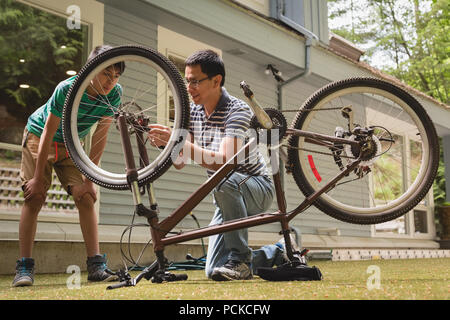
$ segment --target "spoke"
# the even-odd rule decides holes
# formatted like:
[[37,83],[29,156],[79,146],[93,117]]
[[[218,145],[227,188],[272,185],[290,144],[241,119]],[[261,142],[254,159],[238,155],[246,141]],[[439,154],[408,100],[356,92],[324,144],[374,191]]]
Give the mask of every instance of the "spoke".
[[379,172],[377,171],[376,170],[376,175],[375,175],[378,180],[381,191],[382,191],[385,202],[386,205],[388,203],[386,198],[386,194],[385,194],[382,181],[379,176]]

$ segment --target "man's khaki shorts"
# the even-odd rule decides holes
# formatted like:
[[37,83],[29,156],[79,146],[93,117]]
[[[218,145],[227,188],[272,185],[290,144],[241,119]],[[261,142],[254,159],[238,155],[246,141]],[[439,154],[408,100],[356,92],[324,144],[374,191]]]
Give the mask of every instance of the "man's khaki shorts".
[[[52,169],[53,167],[64,189],[71,195],[71,186],[83,184],[83,176],[70,159],[66,150],[64,143],[52,142],[46,165],[44,170],[45,188],[47,190],[49,189],[52,183]],[[34,177],[35,169],[37,160],[40,138],[25,129],[22,144],[22,156],[20,177],[22,181],[22,189],[26,183]]]

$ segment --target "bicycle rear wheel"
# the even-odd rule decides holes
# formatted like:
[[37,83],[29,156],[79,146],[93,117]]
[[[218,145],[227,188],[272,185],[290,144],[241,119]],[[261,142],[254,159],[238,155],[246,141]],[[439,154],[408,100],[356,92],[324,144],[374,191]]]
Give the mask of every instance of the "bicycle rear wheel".
[[[143,185],[153,181],[163,174],[171,165],[183,143],[189,123],[189,99],[182,77],[171,61],[152,49],[136,46],[119,46],[104,52],[86,64],[79,73],[70,89],[65,102],[62,119],[63,134],[65,143],[71,158],[79,170],[93,182],[106,188],[123,190],[129,188],[126,173],[126,165],[120,137],[119,127],[115,122],[119,113],[125,117],[138,173],[138,184]],[[111,94],[105,95],[98,91],[95,97],[87,91],[96,76],[110,67],[123,65],[125,69],[119,80],[120,85],[113,88]],[[168,144],[163,149],[154,146],[147,140],[148,124],[161,124],[171,128],[171,136]],[[101,128],[107,135],[104,150],[108,151],[109,157],[96,164],[93,160],[101,156],[94,151],[103,149],[97,145],[103,141],[96,138],[94,132],[102,132]],[[95,108],[106,108],[108,112],[100,120],[99,116],[90,115]],[[139,156],[138,141],[142,142],[148,155],[148,161]],[[121,99],[113,101],[109,97],[114,94]],[[91,126],[92,122],[97,123]]]
[[[319,197],[315,204],[323,212],[342,221],[358,224],[376,224],[394,219],[408,212],[422,200],[432,185],[437,170],[439,150],[437,135],[433,124],[423,108],[411,95],[396,86],[381,80],[370,78],[354,78],[332,83],[314,93],[303,105],[293,122],[292,128],[359,141],[366,139],[368,148],[364,151],[364,158],[357,168],[339,182],[330,190]],[[288,153],[294,179],[303,193],[308,196],[319,190],[344,169],[348,163],[358,158],[363,152],[360,148],[336,143],[326,146],[314,144],[311,139],[297,136],[290,136]],[[373,134],[368,138],[367,132],[371,130]],[[359,126],[362,130],[354,131]]]

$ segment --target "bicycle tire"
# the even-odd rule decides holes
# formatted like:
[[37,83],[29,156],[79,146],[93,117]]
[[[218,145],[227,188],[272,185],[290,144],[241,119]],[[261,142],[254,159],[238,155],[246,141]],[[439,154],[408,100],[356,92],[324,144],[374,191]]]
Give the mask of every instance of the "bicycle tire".
[[[156,154],[149,164],[138,168],[138,181],[139,187],[152,182],[166,172],[172,164],[172,158],[184,142],[183,129],[189,128],[189,98],[183,79],[174,64],[168,59],[153,49],[141,46],[127,45],[113,48],[102,53],[90,61],[81,69],[69,90],[64,106],[62,118],[63,137],[70,157],[76,166],[88,179],[105,188],[121,190],[130,189],[125,172],[125,168],[112,169],[113,164],[108,168],[98,166],[93,163],[79,138],[77,125],[78,117],[78,112],[83,94],[92,78],[106,67],[119,63],[124,61],[126,68],[124,73],[119,80],[120,85],[123,79],[135,91],[134,96],[127,94],[127,86],[121,93],[121,106],[124,106],[124,99],[128,98],[132,100],[131,104],[139,100],[150,100],[143,102],[139,101],[140,106],[146,103],[151,107],[143,108],[139,107],[135,108],[124,107],[128,116],[137,118],[141,115],[156,121],[158,112],[154,109],[161,107],[155,101],[160,93],[156,91],[163,89],[170,93],[174,102],[173,110],[173,124],[171,141],[165,148],[155,151],[157,147],[149,151]],[[117,124],[109,127],[108,136],[114,126],[118,128]],[[166,118],[164,124],[172,121]],[[130,114],[131,110],[135,110],[136,114]],[[146,115],[141,109],[148,110]],[[105,102],[104,97],[98,95]],[[128,77],[124,76],[129,72]]]
[[[365,182],[359,182],[359,188],[366,187],[367,191],[360,191],[356,188],[350,189],[350,184],[357,184],[357,179],[335,185],[341,191],[332,191],[322,194],[314,204],[321,211],[341,221],[356,224],[377,224],[395,219],[413,209],[425,196],[432,185],[436,174],[439,158],[439,145],[435,128],[429,116],[417,100],[404,90],[388,82],[372,78],[353,78],[331,83],[312,94],[303,105],[292,122],[292,128],[308,131],[310,125],[324,123],[333,118],[328,126],[331,128],[333,121],[341,121],[338,112],[343,110],[332,111],[333,107],[340,109],[334,103],[340,102],[344,106],[347,99],[355,104],[351,108],[356,106],[356,101],[362,101],[361,105],[368,107],[359,108],[364,115],[360,118],[367,121],[369,114],[375,118],[380,117],[378,127],[380,132],[392,130],[389,137],[382,140],[391,140],[387,151],[376,151],[373,159],[363,164],[371,170],[363,178],[367,177]],[[322,182],[318,182],[320,173],[310,171],[317,170],[313,161],[308,168],[306,157],[310,161],[314,157],[306,151],[304,138],[291,135],[288,142],[289,147],[288,156],[295,182],[306,197],[317,191]],[[338,166],[338,161],[324,160],[327,156],[317,155],[318,163],[327,161],[328,168],[322,170],[335,170]],[[367,197],[364,204],[353,205],[350,199],[353,195],[351,190],[361,193],[362,198]],[[323,112],[337,113],[332,117],[324,117],[319,121],[315,119],[318,110],[323,108]],[[402,127],[408,128],[408,140],[395,132]],[[414,156],[403,153],[399,156],[400,150],[407,150],[409,144],[410,153],[415,152],[415,158],[407,163],[408,159]],[[379,150],[382,146],[381,137],[373,149]],[[383,189],[389,190],[389,183],[393,186],[391,191],[393,195]],[[353,154],[348,147],[345,155]],[[389,169],[389,165],[404,171]],[[376,103],[381,110],[375,112]],[[393,122],[387,128],[385,122]],[[333,135],[335,132],[321,132]],[[398,198],[391,200],[389,198],[395,197],[398,193]],[[417,128],[419,134],[413,134]],[[397,141],[404,142],[396,146]],[[388,181],[387,186],[382,183]],[[416,163],[420,162],[420,168]]]

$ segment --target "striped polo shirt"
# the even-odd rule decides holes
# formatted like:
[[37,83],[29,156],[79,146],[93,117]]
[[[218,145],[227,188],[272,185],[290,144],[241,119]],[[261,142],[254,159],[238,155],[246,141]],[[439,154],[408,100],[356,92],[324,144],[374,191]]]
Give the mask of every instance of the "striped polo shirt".
[[[213,113],[207,118],[203,105],[197,105],[191,102],[190,123],[190,132],[194,138],[195,143],[204,149],[217,152],[224,137],[235,137],[243,140],[244,144],[248,142],[248,136],[250,123],[253,113],[251,109],[246,103],[241,100],[229,95],[225,88],[222,87],[222,95]],[[259,176],[260,175],[267,175],[267,167],[264,159],[256,147],[252,149],[247,158],[240,161],[236,171],[247,175]],[[208,176],[213,175],[215,171],[207,169]]]

